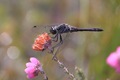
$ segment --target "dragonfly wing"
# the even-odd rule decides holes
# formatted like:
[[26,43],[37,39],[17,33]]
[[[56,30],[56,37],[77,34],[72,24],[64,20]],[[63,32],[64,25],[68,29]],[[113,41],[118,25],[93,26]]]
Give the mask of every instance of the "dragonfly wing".
[[51,25],[47,24],[49,25],[34,25],[31,29],[31,30],[34,35],[41,34],[44,32],[50,33],[50,28],[58,25],[59,24],[49,24]]

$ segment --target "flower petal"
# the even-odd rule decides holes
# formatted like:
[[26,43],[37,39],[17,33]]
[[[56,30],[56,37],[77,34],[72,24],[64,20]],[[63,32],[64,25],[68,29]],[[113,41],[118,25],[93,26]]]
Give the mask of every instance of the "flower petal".
[[35,69],[34,67],[29,67],[24,70],[26,73],[26,74],[30,75],[28,74],[34,74],[32,73],[36,70]]
[[26,62],[26,67],[35,67],[36,65],[30,62],[28,62],[27,64]]
[[[33,46],[32,45],[33,50],[42,51],[43,51],[43,50],[48,48],[48,46],[46,47],[45,48],[46,44],[50,44],[51,44],[52,40],[51,42],[51,37],[47,34],[49,33],[44,33],[40,35],[35,39]],[[51,45],[49,45],[49,46],[50,46]]]
[[116,49],[116,53],[120,54],[120,46]]
[[117,68],[118,66],[118,60],[119,58],[116,53],[111,53],[108,57],[106,61],[107,63],[108,64],[112,67]]
[[36,38],[36,39],[34,43],[37,44],[45,44],[46,43],[46,39],[45,41],[44,37],[40,37]]
[[32,63],[36,64],[40,64],[39,59],[38,61],[35,57],[31,57],[30,60]]
[[26,78],[31,79],[35,77],[35,75],[34,74],[30,74],[26,76],[28,77]]
[[46,33],[44,33],[44,39],[47,41],[51,40],[51,37]]
[[40,44],[35,44],[32,46],[33,50],[42,51],[44,49],[44,45]]

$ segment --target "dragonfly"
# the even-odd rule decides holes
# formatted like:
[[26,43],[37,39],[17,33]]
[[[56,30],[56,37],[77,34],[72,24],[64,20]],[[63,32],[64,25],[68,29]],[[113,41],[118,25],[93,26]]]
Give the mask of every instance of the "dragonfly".
[[[65,23],[59,24],[59,25],[55,25],[50,27],[50,29],[49,29],[49,34],[52,34],[54,36],[52,37],[52,41],[54,41],[54,42],[58,42],[57,44],[52,47],[53,50],[54,52],[54,48],[59,47],[60,45],[63,44],[63,37],[62,37],[62,34],[64,34],[64,33],[73,33],[73,32],[84,32],[84,31],[91,31],[91,32],[100,32],[104,30],[100,28],[79,28],[69,25]],[[57,51],[54,53],[54,55],[53,55],[53,59],[56,57],[56,55],[59,48],[57,49]],[[34,26],[35,29],[37,26]],[[59,42],[58,41],[59,41]]]

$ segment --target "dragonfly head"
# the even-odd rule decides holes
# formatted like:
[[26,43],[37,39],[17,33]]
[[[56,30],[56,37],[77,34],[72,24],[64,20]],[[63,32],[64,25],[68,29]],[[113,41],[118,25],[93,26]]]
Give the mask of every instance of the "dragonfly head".
[[52,27],[50,29],[50,33],[54,34],[53,35],[57,33],[55,29]]

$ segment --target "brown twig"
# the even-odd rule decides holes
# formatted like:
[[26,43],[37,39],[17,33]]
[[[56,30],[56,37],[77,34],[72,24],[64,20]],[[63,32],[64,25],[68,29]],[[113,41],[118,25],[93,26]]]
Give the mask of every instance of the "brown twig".
[[64,66],[65,65],[56,58],[58,57],[54,57],[54,59],[53,60],[57,62],[59,64],[60,68],[64,69],[65,73],[69,75],[70,77],[70,79],[77,80],[73,74],[69,72],[68,68]]
[[42,76],[43,74],[44,80],[48,80],[48,78],[45,72],[43,71],[41,71]]

